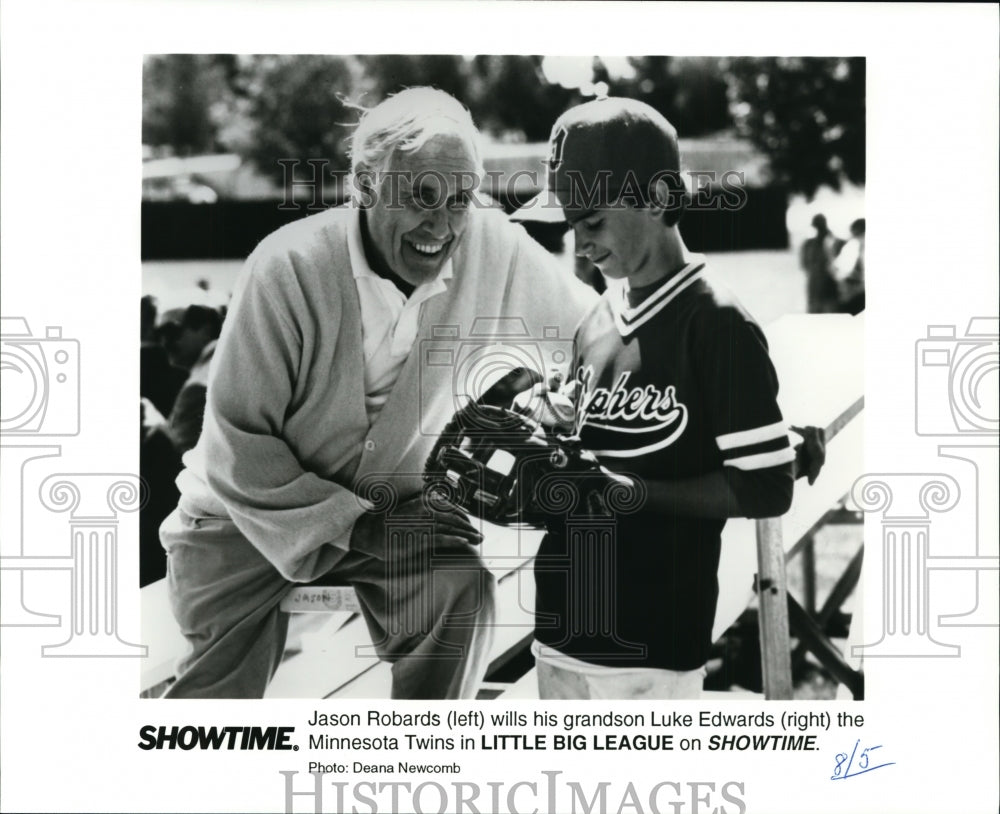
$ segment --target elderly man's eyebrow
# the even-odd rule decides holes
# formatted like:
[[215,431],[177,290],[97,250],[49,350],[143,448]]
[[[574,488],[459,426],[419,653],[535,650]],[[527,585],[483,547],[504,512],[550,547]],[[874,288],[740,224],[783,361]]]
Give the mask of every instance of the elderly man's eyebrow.
[[428,193],[435,195],[441,195],[441,186],[437,183],[433,183],[429,181],[421,181],[420,185],[411,187],[416,193],[422,195]]
[[437,183],[433,183],[429,181],[422,181],[418,186],[411,186],[409,192],[410,195],[423,201],[429,201],[437,203],[453,203],[464,200],[470,196],[470,190],[462,188],[456,189],[454,193],[450,194],[446,198],[442,198],[442,189]]

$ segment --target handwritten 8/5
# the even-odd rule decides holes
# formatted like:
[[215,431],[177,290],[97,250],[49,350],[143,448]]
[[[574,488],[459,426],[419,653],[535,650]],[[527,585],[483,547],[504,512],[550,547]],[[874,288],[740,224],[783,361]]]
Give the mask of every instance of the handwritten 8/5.
[[[882,768],[887,766],[894,765],[894,761],[873,765],[873,752],[883,747],[879,745],[863,748],[858,756],[858,750],[861,740],[857,740],[850,755],[846,753],[838,753],[836,757],[836,764],[834,773],[830,780],[842,780]],[[858,760],[855,766],[855,759]]]

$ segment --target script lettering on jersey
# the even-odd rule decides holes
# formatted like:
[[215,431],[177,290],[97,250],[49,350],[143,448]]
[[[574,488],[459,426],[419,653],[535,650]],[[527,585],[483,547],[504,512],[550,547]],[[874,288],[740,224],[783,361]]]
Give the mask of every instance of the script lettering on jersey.
[[611,388],[594,386],[595,373],[592,366],[588,365],[577,370],[579,401],[576,430],[579,435],[587,430],[598,431],[596,435],[609,449],[593,451],[600,453],[629,457],[664,448],[676,441],[684,431],[688,422],[687,406],[677,400],[675,387],[671,385],[661,389],[651,384],[643,386],[629,386],[630,371],[621,372]]

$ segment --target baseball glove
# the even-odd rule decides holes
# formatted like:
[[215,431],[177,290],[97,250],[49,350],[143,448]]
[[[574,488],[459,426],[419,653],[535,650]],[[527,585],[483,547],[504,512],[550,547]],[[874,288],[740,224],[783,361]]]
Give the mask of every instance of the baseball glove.
[[443,506],[457,508],[488,521],[503,525],[526,524],[543,528],[551,518],[574,513],[588,516],[608,515],[620,505],[628,503],[632,482],[605,469],[591,453],[581,448],[576,437],[559,435],[530,416],[508,408],[474,402],[458,412],[444,429],[432,450],[425,466],[424,479],[429,500]]

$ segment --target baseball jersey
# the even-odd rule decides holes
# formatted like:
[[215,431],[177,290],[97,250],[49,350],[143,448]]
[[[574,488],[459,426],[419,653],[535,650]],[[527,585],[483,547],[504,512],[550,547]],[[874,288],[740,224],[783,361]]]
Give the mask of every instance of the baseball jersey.
[[[643,290],[610,289],[583,321],[576,334],[574,368],[577,386],[577,428],[582,444],[610,468],[646,479],[669,480],[689,478],[729,468],[748,473],[786,466],[795,458],[777,402],[778,383],[762,331],[729,293],[711,286],[704,276],[705,259],[698,256],[681,271]],[[665,514],[622,506],[614,519],[576,518],[570,513],[549,529],[536,562],[536,639],[564,653],[589,662],[621,667],[630,664],[678,670],[696,669],[707,661],[718,593],[717,571],[724,520]]]

